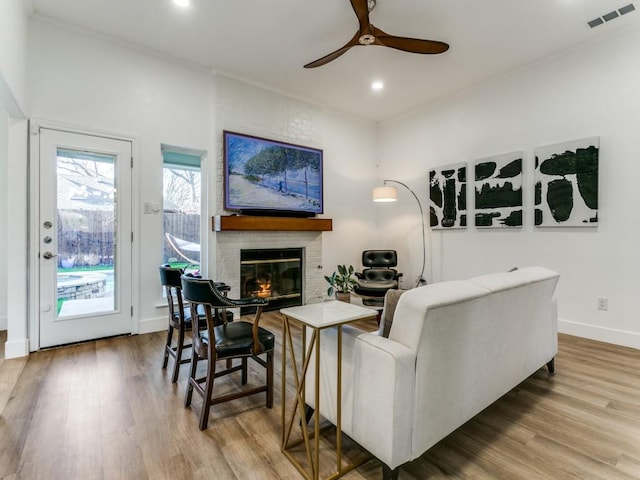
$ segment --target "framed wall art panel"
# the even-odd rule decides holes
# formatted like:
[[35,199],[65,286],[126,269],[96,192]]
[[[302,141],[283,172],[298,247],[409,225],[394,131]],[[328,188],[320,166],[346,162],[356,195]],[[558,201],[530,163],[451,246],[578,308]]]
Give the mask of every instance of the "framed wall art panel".
[[523,209],[522,184],[523,166],[523,152],[519,151],[485,158],[476,161],[474,167],[475,221],[475,227],[486,228],[522,227]]
[[462,163],[438,167],[429,171],[430,225],[434,229],[466,228],[467,224],[466,192],[467,184],[467,163]]
[[599,137],[589,138],[535,148],[535,170],[534,174],[535,188],[535,225],[539,227],[562,226],[573,227],[598,226],[598,183],[599,161]]

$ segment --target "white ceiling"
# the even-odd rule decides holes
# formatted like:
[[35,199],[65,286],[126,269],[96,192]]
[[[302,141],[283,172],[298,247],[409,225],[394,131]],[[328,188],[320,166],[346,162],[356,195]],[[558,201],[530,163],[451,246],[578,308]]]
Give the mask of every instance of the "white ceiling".
[[[347,42],[357,30],[358,22],[348,0],[192,0],[192,6],[185,10],[175,7],[171,0],[31,0],[36,14],[85,28],[189,64],[247,80],[320,104],[376,121],[388,119],[477,84],[581,45],[599,40],[622,29],[637,28],[640,15],[639,9],[592,29],[585,22],[629,4],[628,0],[379,0],[370,18],[374,25],[390,34],[443,41],[450,44],[450,50],[442,55],[417,55],[377,46],[355,47],[333,62],[315,69],[304,69],[303,65],[336,50]],[[372,92],[369,86],[374,79],[386,83],[383,92]]]

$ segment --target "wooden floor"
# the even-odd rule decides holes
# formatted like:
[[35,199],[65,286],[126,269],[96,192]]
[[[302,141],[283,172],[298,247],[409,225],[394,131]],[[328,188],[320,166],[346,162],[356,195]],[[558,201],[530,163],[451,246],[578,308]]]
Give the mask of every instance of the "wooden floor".
[[[178,385],[170,383],[170,370],[160,370],[164,333],[109,339],[35,353],[26,359],[0,360],[0,478],[15,479],[259,479],[297,479],[301,477],[280,452],[280,343],[276,355],[276,387],[274,409],[265,409],[263,394],[213,407],[208,430],[200,432],[196,425],[201,401],[194,399],[193,409],[185,409],[182,404],[188,365],[183,365]],[[640,479],[640,351],[561,335],[554,377],[542,369],[418,459],[402,468],[399,479],[554,479],[597,480]],[[374,459],[344,477],[352,480],[381,478],[381,465]],[[275,313],[264,314],[264,325],[280,337],[280,319]],[[250,373],[250,383],[263,378],[256,366]],[[224,389],[235,385],[233,378],[219,382]]]

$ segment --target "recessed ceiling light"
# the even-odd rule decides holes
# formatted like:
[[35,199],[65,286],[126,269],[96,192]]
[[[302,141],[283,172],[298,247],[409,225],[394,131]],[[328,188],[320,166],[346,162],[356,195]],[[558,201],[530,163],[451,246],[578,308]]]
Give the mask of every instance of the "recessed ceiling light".
[[174,4],[181,7],[185,8],[189,6],[190,4],[190,0],[173,0]]
[[371,85],[372,90],[377,91],[378,91],[382,90],[384,86],[383,82],[379,81],[374,81]]

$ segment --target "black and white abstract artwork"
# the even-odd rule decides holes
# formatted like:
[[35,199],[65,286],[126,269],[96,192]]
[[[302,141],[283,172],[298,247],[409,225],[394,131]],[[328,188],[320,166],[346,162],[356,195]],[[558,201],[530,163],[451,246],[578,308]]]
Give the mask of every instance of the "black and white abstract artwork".
[[485,228],[522,227],[523,201],[522,192],[523,152],[519,151],[490,157],[476,161],[474,171],[475,211],[475,226]]
[[466,176],[467,166],[466,162],[439,167],[429,171],[430,224],[435,229],[441,229],[464,228],[467,226],[466,188],[467,182]]
[[540,227],[559,226],[575,227],[580,226],[598,226],[598,182],[599,160],[599,137],[589,138],[535,148],[535,225]]

